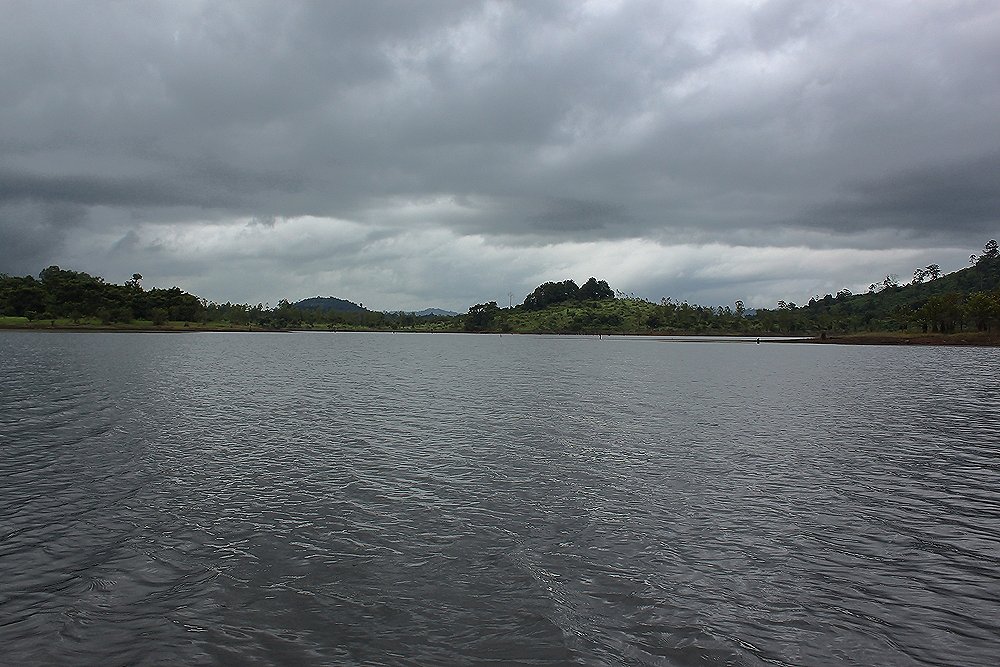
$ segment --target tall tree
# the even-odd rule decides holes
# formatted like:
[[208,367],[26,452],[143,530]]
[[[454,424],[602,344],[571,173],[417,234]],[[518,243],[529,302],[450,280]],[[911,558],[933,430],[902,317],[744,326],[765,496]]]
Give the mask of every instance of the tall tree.
[[614,299],[614,292],[610,287],[607,282],[603,280],[599,281],[592,277],[579,289],[579,298],[583,300],[597,300]]
[[495,301],[490,302],[475,305],[470,308],[465,319],[465,329],[468,331],[483,331],[492,329],[496,324],[501,310]]
[[559,303],[579,298],[580,289],[573,280],[566,280],[561,282],[546,282],[539,286],[525,298],[524,307],[529,310],[538,310],[543,309],[552,304]]

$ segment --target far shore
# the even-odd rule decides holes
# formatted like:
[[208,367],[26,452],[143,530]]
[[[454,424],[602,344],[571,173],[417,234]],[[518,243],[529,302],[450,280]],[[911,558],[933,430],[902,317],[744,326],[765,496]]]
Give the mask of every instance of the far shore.
[[170,324],[161,326],[152,325],[88,324],[18,324],[0,323],[0,330],[20,331],[55,332],[92,332],[115,333],[189,333],[212,332],[286,332],[291,330],[243,326],[239,327],[233,327],[194,324],[187,326]]
[[[483,332],[478,335],[497,335],[635,336],[640,337],[673,336],[695,339],[708,338],[759,338],[760,342],[848,345],[892,345],[1000,347],[1000,332],[961,332],[949,334],[908,332],[876,332],[851,334],[789,335],[723,332],[699,333],[679,332]],[[160,333],[280,333],[303,332],[345,333],[356,332],[379,333],[468,333],[460,330],[443,330],[399,329],[302,327],[288,328],[272,328],[244,325],[229,325],[171,322],[161,325],[141,323],[132,324],[60,323],[54,324],[37,322],[0,322],[0,330],[50,332]]]
[[882,332],[846,334],[830,334],[799,339],[789,339],[780,342],[798,343],[853,345],[891,345],[956,346],[1000,347],[1000,333],[992,332],[961,332],[949,334],[934,333]]

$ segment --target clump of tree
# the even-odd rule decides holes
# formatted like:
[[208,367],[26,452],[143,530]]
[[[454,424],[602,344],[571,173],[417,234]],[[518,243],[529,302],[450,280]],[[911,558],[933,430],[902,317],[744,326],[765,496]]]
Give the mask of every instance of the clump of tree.
[[544,282],[526,296],[522,304],[509,308],[501,308],[494,302],[475,304],[463,317],[463,330],[476,332],[491,331],[533,331],[570,332],[603,331],[624,326],[626,318],[619,313],[606,312],[594,310],[597,305],[616,302],[615,293],[606,281],[591,277],[580,287],[572,280]]
[[46,320],[84,324],[164,325],[170,322],[209,324],[214,326],[280,329],[289,328],[370,329],[437,328],[442,330],[457,327],[452,318],[435,316],[417,317],[409,313],[382,313],[361,309],[355,312],[325,311],[299,306],[283,299],[273,308],[261,302],[255,305],[211,302],[186,292],[177,287],[143,289],[141,274],[136,273],[121,286],[86,273],[50,266],[35,276],[16,277],[0,274],[0,316],[24,317],[30,320]]
[[740,300],[735,301],[735,309],[729,306],[714,307],[691,304],[686,301],[677,302],[670,297],[663,297],[659,304],[653,307],[644,320],[650,332],[661,333],[742,333],[753,329],[753,322],[746,318],[745,304]]
[[972,322],[978,331],[984,331],[991,332],[997,329],[1000,322],[1000,289],[990,292],[972,292],[966,299],[964,305],[964,314],[968,320]]
[[466,331],[474,332],[491,331],[497,329],[501,318],[501,309],[495,301],[475,305],[470,308],[465,318],[465,323],[464,327]]
[[869,287],[869,293],[874,293],[900,287],[899,278],[898,274],[888,274],[878,283],[872,283]]
[[931,264],[925,267],[919,267],[914,270],[912,285],[920,284],[927,280],[934,280],[940,277],[941,273],[940,265],[936,264]]
[[567,280],[560,282],[547,282],[540,285],[524,299],[523,306],[529,310],[541,310],[551,305],[573,301],[593,301],[615,299],[615,294],[606,281],[591,277],[581,288],[572,280]]
[[985,262],[986,263],[994,262],[1000,259],[1000,248],[997,241],[992,239],[984,245],[983,252],[978,256],[974,254],[970,255],[970,262],[974,265],[978,265]]
[[141,285],[142,275],[137,273],[123,285],[108,283],[102,278],[83,272],[62,269],[57,266],[50,266],[39,273],[37,280],[31,276],[20,277],[0,276],[0,314],[35,319],[67,319],[78,322],[84,319],[96,319],[103,323],[126,323],[138,319],[152,320],[155,324],[169,320],[195,322],[203,318],[205,303],[198,298],[177,288],[144,290]]

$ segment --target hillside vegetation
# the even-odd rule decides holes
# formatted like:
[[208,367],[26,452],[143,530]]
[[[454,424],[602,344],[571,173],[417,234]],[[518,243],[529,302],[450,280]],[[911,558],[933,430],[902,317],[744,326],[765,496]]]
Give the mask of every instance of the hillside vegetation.
[[37,276],[14,277],[0,274],[0,326],[23,328],[89,328],[189,330],[209,329],[236,330],[272,329],[391,330],[413,327],[418,323],[429,328],[452,322],[452,318],[427,317],[418,319],[415,315],[372,312],[350,302],[331,297],[310,299],[301,308],[283,299],[275,306],[210,302],[177,288],[145,290],[141,284],[142,276],[137,273],[123,285],[108,283],[100,277],[51,265]]
[[353,302],[331,297],[309,299],[296,304],[283,299],[275,306],[210,302],[176,288],[144,290],[140,273],[121,286],[85,273],[48,267],[37,278],[0,275],[0,326],[27,328],[219,329],[228,330],[278,329],[456,331],[501,333],[787,335],[843,336],[867,332],[891,335],[930,334],[945,336],[978,332],[980,342],[1000,335],[1000,252],[995,241],[990,241],[966,268],[943,276],[936,265],[916,269],[911,283],[903,285],[891,274],[871,285],[868,293],[855,295],[846,290],[813,298],[804,306],[780,301],[776,309],[759,309],[750,315],[741,301],[720,307],[694,305],[666,297],[657,302],[615,292],[606,282],[592,277],[580,287],[571,280],[542,283],[517,306],[503,309],[494,302],[478,304],[459,316],[421,316],[411,313],[372,312]]
[[[525,333],[728,334],[763,335],[837,335],[876,332],[955,334],[970,331],[992,334],[1000,333],[1000,255],[996,241],[989,241],[980,255],[971,256],[972,266],[943,276],[936,264],[916,269],[911,284],[901,285],[897,277],[889,275],[871,285],[868,293],[855,295],[846,290],[813,298],[803,307],[781,301],[776,309],[759,309],[750,316],[740,300],[731,307],[705,307],[663,298],[659,303],[624,295],[615,296],[608,290],[597,296],[569,281],[543,284],[515,308],[502,309],[494,302],[473,306],[465,318],[466,331],[504,331]],[[587,284],[608,285],[592,278]]]
[[853,333],[866,331],[885,332],[955,333],[968,330],[984,332],[995,332],[1000,319],[1000,255],[996,241],[989,241],[981,254],[971,256],[971,266],[942,276],[935,265],[917,269],[910,284],[901,285],[895,276],[887,275],[878,283],[873,283],[866,294],[852,295],[845,290],[835,295],[816,296],[802,307],[779,303],[778,309],[758,311],[757,316],[766,330]]

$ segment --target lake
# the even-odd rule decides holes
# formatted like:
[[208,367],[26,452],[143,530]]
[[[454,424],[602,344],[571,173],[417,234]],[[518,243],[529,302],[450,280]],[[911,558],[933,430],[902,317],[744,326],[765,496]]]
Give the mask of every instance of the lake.
[[0,664],[440,665],[996,665],[1000,643],[1000,349],[877,347],[616,338],[422,334],[156,334],[0,332]]

